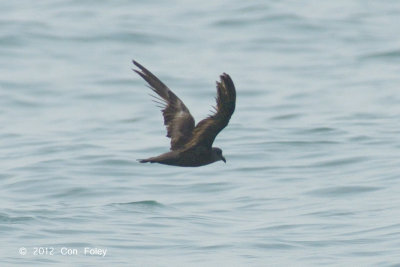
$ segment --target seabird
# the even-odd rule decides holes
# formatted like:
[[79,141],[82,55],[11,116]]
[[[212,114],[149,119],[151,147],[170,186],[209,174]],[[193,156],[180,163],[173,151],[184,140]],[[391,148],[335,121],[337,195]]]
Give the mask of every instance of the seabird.
[[155,102],[161,105],[165,125],[167,129],[167,137],[171,138],[171,144],[170,151],[155,157],[138,160],[142,163],[158,163],[162,164],[186,167],[196,167],[206,165],[221,160],[227,163],[220,148],[212,147],[213,142],[220,131],[226,127],[235,109],[236,95],[235,87],[229,75],[224,72],[220,77],[220,82],[217,82],[217,94],[215,111],[209,116],[201,121],[195,126],[195,121],[187,107],[169,88],[147,69],[133,59],[133,63],[141,70],[132,69],[138,74],[147,82],[149,86],[159,97],[155,96]]

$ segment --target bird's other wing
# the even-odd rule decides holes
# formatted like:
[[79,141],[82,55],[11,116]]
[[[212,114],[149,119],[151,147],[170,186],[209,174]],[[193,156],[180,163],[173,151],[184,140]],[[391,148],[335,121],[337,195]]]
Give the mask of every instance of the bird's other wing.
[[236,92],[235,87],[232,80],[228,74],[224,73],[220,76],[220,82],[217,82],[217,92],[216,105],[214,113],[198,123],[193,131],[192,137],[185,147],[186,148],[190,148],[195,146],[199,146],[211,147],[214,140],[220,131],[226,127],[235,109],[236,97]]
[[162,82],[154,75],[139,63],[133,60],[133,62],[140,70],[132,69],[143,78],[149,85],[149,86],[160,98],[154,97],[156,98],[155,102],[161,105],[165,125],[167,129],[167,137],[171,137],[171,150],[177,150],[184,147],[184,146],[191,137],[195,122],[190,112],[181,100]]

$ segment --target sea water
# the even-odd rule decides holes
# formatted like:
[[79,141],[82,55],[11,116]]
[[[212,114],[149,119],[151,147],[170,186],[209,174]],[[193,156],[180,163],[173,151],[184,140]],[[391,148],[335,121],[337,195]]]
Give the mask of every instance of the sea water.
[[[0,266],[396,266],[400,264],[400,20],[400,1],[223,1],[105,1],[46,0],[42,1],[1,1],[0,27]],[[214,146],[221,147],[228,163],[219,162],[199,168],[185,168],[139,163],[135,160],[168,152],[169,144],[160,110],[151,101],[146,83],[133,70],[132,58],[137,60],[164,81],[185,103],[197,122],[209,115],[216,95],[215,82],[224,71],[231,76],[237,88],[237,106],[230,123],[216,138]]]

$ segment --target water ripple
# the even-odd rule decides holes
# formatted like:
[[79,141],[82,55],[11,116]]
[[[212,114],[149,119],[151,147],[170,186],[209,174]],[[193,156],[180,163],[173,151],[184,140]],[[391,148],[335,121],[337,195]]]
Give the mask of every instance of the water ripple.
[[377,191],[383,189],[382,187],[362,186],[336,186],[334,187],[333,187],[318,189],[307,192],[307,194],[314,196],[323,197],[328,197],[347,196],[354,196],[359,194]]

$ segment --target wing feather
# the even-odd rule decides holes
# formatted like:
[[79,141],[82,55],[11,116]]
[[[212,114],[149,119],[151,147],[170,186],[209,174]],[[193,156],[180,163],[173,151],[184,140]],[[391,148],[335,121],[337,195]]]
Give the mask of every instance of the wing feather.
[[181,100],[162,82],[154,75],[139,63],[133,60],[133,62],[140,70],[133,70],[138,74],[149,84],[149,87],[160,97],[154,96],[154,101],[162,108],[162,112],[164,119],[164,124],[167,129],[167,137],[171,138],[171,150],[177,150],[184,147],[187,142],[191,138],[195,123],[195,122],[190,112]]
[[197,124],[193,131],[192,137],[185,147],[187,149],[191,148],[195,146],[204,146],[210,148],[219,132],[227,126],[232,115],[235,109],[236,101],[236,92],[235,87],[232,80],[228,74],[224,73],[220,76],[220,82],[217,82],[217,94],[215,112],[211,115]]

